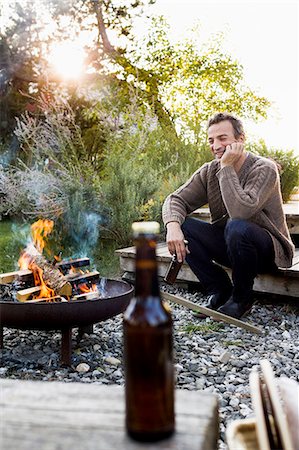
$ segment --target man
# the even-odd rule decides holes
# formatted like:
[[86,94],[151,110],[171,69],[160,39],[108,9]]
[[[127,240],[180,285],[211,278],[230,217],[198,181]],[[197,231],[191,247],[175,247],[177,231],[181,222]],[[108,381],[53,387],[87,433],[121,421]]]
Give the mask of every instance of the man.
[[[249,312],[253,304],[253,287],[254,279],[258,273],[269,272],[281,267],[291,267],[294,247],[290,237],[283,210],[279,176],[276,164],[270,160],[250,153],[244,149],[245,136],[243,126],[240,120],[230,114],[218,113],[208,121],[208,142],[215,159],[199,168],[184,185],[168,196],[163,205],[163,220],[167,230],[167,244],[171,254],[176,253],[179,261],[186,260],[192,270],[207,291],[207,306],[228,315],[239,318]],[[192,211],[208,203],[211,215],[211,224],[188,216]],[[232,282],[225,271],[220,265],[232,268]],[[184,244],[184,239],[188,240],[188,250]]]

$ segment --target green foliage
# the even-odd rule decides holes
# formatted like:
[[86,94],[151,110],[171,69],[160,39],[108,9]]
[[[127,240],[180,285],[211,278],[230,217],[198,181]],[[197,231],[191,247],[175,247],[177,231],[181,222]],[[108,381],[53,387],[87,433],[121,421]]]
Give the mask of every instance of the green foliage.
[[281,182],[282,197],[284,202],[288,202],[292,194],[299,184],[299,158],[295,155],[293,150],[285,150],[272,148],[268,148],[263,140],[261,140],[257,143],[254,143],[249,145],[250,150],[259,155],[269,158],[273,160],[278,164]]
[[186,325],[182,330],[188,333],[192,333],[197,332],[204,333],[219,332],[223,330],[224,326],[223,324],[211,322],[209,323],[195,324],[191,323]]
[[5,220],[0,220],[0,264],[1,272],[8,272],[13,271],[17,269],[17,262],[19,258],[21,250],[23,249],[26,244],[29,233],[29,226],[21,223],[22,222],[15,222],[14,224],[9,221]]
[[131,240],[131,224],[135,221],[142,220],[142,208],[151,197],[157,189],[159,184],[159,178],[156,171],[151,167],[144,163],[138,142],[135,136],[123,135],[123,139],[120,138],[109,142],[109,152],[106,156],[104,165],[105,173],[101,188],[103,201],[109,212],[109,217],[106,229],[117,241],[121,245],[127,245]]
[[45,97],[41,97],[37,101],[40,111],[39,115],[33,116],[26,113],[17,121],[17,127],[15,131],[20,143],[21,159],[15,168],[0,168],[0,213],[18,217],[25,217],[31,221],[41,218],[54,219],[59,226],[55,230],[54,234],[60,244],[64,241],[65,245],[73,244],[73,253],[79,249],[84,250],[82,243],[96,238],[96,234],[89,228],[91,222],[97,230],[100,222],[101,205],[99,201],[100,189],[100,182],[99,177],[90,160],[86,157],[86,152],[79,127],[75,124],[74,113],[66,101],[57,97],[50,102],[46,101]]
[[148,37],[143,47],[139,45],[132,54],[137,64],[148,72],[148,84],[153,77],[157,80],[161,103],[167,108],[168,113],[179,130],[181,136],[195,142],[203,138],[207,119],[217,111],[228,111],[242,117],[249,117],[256,120],[267,115],[267,110],[270,104],[266,98],[258,95],[251,89],[244,85],[242,65],[223,51],[222,44],[223,38],[221,34],[214,36],[212,43],[204,43],[199,47],[198,42],[199,36],[194,34],[180,42],[172,43],[168,35],[168,24],[163,17],[153,18],[153,24]]

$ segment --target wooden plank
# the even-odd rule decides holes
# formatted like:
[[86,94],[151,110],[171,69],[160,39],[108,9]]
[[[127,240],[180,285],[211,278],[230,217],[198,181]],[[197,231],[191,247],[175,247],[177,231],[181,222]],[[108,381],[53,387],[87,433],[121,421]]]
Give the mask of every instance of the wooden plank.
[[243,321],[221,313],[219,311],[215,311],[209,308],[199,305],[184,298],[178,295],[175,295],[164,292],[161,293],[162,298],[167,301],[171,301],[186,307],[191,310],[199,312],[211,317],[219,321],[225,322],[231,325],[234,325],[238,327],[257,334],[262,334],[264,330],[248,322]]
[[39,286],[34,286],[36,287],[32,287],[18,291],[16,295],[17,300],[21,302],[24,302],[30,298],[34,295],[39,293],[41,289],[41,287]]
[[71,301],[84,300],[88,300],[97,299],[101,297],[100,293],[96,291],[90,291],[92,292],[81,293],[83,294],[74,295],[71,299]]
[[60,269],[60,270],[64,272],[68,270],[72,267],[76,267],[74,268],[89,266],[90,264],[90,259],[86,257],[84,258],[79,258],[71,260],[67,260],[61,261],[55,264],[55,267]]
[[10,283],[17,279],[26,280],[30,279],[32,276],[32,271],[30,270],[19,270],[17,271],[16,271],[5,273],[0,274],[0,284],[5,284]]
[[84,283],[98,281],[100,275],[98,271],[92,271],[94,272],[89,272],[82,274],[77,273],[71,274],[67,274],[65,275],[65,279],[69,282],[73,284],[82,284]]
[[125,408],[123,387],[80,383],[46,382],[0,379],[0,413],[1,417],[0,432],[1,448],[8,450],[52,450],[56,449],[71,450],[91,450],[98,449],[113,450],[117,449],[128,450],[184,450],[213,450],[217,449],[218,427],[218,401],[216,395],[198,391],[176,390],[176,433],[170,438],[153,444],[139,443],[128,438],[125,432],[125,422],[124,418]]
[[[41,290],[41,286],[36,286],[21,290],[19,290],[16,294],[17,301],[24,302],[31,298],[33,295],[38,294]],[[60,296],[67,297],[71,296],[72,292],[72,287],[70,283],[65,283],[58,293]]]

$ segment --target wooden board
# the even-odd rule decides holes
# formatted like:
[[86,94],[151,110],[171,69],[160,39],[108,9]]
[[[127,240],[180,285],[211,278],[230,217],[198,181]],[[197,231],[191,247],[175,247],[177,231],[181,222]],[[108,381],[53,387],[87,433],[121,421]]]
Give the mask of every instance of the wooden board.
[[273,411],[272,415],[277,427],[279,436],[282,444],[283,450],[295,450],[293,444],[291,435],[285,412],[282,405],[279,393],[277,387],[276,380],[271,365],[269,361],[263,358],[260,363],[265,384],[267,388],[269,394],[271,406]]
[[108,386],[75,382],[71,383],[11,380],[0,379],[0,442],[2,450],[96,450],[161,450],[213,450],[217,449],[218,427],[218,401],[216,395],[198,391],[176,390],[175,398],[176,422],[176,432],[171,438],[152,444],[140,444],[128,438],[125,432],[125,419],[124,414],[125,408],[123,386]]
[[1,273],[0,276],[0,284],[5,284],[10,283],[17,279],[26,280],[30,279],[33,275],[31,270],[17,270],[19,271],[15,271],[6,273]]
[[162,298],[167,301],[171,301],[186,307],[194,311],[198,311],[219,321],[225,322],[231,325],[234,325],[238,327],[257,334],[262,334],[264,330],[248,322],[243,321],[221,313],[219,311],[215,311],[209,308],[199,305],[184,298],[178,295],[175,295],[164,292],[161,293]]

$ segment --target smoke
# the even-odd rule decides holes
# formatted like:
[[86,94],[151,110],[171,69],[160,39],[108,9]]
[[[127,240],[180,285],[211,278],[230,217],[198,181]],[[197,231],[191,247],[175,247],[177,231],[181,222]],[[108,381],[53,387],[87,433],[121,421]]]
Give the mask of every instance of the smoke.
[[99,225],[101,224],[102,220],[101,216],[97,213],[93,212],[80,212],[78,215],[78,221],[75,227],[70,230],[70,235],[72,239],[75,244],[76,250],[76,257],[81,257],[90,256],[94,251],[98,241],[99,237]]

